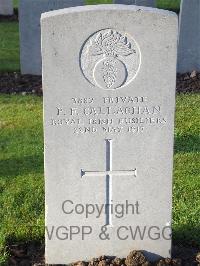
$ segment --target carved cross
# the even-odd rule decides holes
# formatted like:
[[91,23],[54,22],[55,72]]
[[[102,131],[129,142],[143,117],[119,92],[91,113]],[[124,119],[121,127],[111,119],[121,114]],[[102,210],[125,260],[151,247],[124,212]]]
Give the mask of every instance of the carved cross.
[[99,176],[105,176],[106,178],[106,206],[108,206],[108,208],[106,208],[106,221],[105,225],[113,226],[112,225],[112,216],[111,212],[112,196],[112,176],[131,176],[136,177],[137,175],[137,169],[125,170],[113,170],[112,165],[112,139],[106,139],[106,171],[89,171],[81,170],[81,177],[89,177],[94,176],[98,177]]

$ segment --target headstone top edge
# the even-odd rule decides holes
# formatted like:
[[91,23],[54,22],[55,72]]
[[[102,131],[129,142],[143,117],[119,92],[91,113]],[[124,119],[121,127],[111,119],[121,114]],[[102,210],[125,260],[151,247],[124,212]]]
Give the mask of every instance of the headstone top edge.
[[125,11],[129,12],[131,11],[140,12],[147,12],[165,16],[170,17],[178,18],[177,14],[175,12],[166,10],[149,7],[138,6],[134,5],[112,4],[99,4],[97,5],[92,5],[80,6],[65,8],[63,9],[46,12],[41,14],[41,21],[42,21],[49,18],[66,14],[78,13],[91,11],[110,11],[114,10],[121,11]]

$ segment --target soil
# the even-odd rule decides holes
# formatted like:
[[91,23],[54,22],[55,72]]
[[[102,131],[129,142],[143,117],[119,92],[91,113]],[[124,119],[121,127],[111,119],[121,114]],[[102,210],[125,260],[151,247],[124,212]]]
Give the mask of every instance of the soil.
[[176,86],[178,94],[179,93],[196,92],[200,92],[200,73],[199,73],[194,70],[190,73],[181,74],[177,74],[177,82]]
[[[189,248],[177,246],[176,245],[173,249],[172,259],[166,258],[168,259],[161,259],[155,262],[156,263],[151,263],[147,260],[142,251],[131,251],[129,255],[125,258],[111,257],[102,256],[98,258],[94,258],[88,262],[80,261],[73,264],[70,266],[200,266],[200,253],[197,249],[193,248]],[[44,244],[34,242],[30,242],[32,243],[17,244],[9,246],[8,251],[10,253],[10,257],[8,263],[9,266],[45,266],[44,251]]]
[[33,94],[42,95],[42,80],[41,76],[29,75],[21,75],[21,74],[17,72],[12,72],[14,73],[0,73],[0,92],[3,93],[13,94],[20,93],[23,95],[29,94]]
[[7,16],[3,15],[0,15],[0,22],[7,22],[18,21],[18,10],[19,9],[15,8],[14,9],[13,15],[9,16],[11,15],[5,15]]
[[[11,73],[0,73],[0,92],[3,93],[13,94],[20,93],[23,95],[29,94],[33,94],[42,95],[42,80],[41,76],[29,75],[23,75],[18,72],[13,72]],[[176,87],[177,93],[199,92],[200,92],[200,73],[194,71],[190,73],[181,74],[177,74],[177,83]]]

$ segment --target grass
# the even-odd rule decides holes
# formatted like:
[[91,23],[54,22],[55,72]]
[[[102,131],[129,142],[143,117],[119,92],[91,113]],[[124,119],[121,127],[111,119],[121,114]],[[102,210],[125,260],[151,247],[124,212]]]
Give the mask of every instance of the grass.
[[19,0],[13,0],[13,4],[14,8],[18,8],[19,4]]
[[14,71],[19,70],[20,66],[19,67],[20,62],[19,57],[19,38],[18,23],[16,22],[0,22],[0,71]]
[[25,97],[21,96],[16,96],[0,95],[0,193],[0,219],[1,223],[0,232],[0,250],[2,251],[0,257],[0,264],[1,266],[6,256],[5,246],[11,241],[30,240],[39,240],[43,238],[44,228],[43,230],[44,216],[44,189],[43,166],[43,142],[42,119],[42,102],[41,98],[29,96]]
[[174,177],[174,207],[173,211],[174,219],[174,237],[177,243],[178,242],[189,245],[194,244],[200,246],[200,173],[200,137],[199,133],[200,125],[199,111],[200,101],[200,94],[183,95],[185,94],[177,96],[176,124],[175,139]]
[[[44,237],[44,188],[43,165],[43,142],[42,119],[42,99],[36,96],[6,95],[0,95],[0,199],[0,218],[1,222],[0,233],[0,245],[2,252],[0,256],[0,266],[6,258],[6,245],[11,241],[31,241],[29,240],[43,241]],[[200,246],[200,184],[199,180],[200,176],[200,143],[199,134],[200,122],[198,113],[200,104],[200,94],[177,95],[176,125],[175,138],[174,175],[173,210],[174,223],[173,221],[174,242],[176,244]]]
[[[157,0],[157,6],[160,8],[174,10],[178,10],[180,5],[180,0]],[[105,3],[107,4],[108,3],[112,3],[112,0],[86,0],[87,5],[88,4],[92,4]],[[18,7],[19,1],[20,0],[16,0],[12,1],[14,2],[14,7]]]
[[[180,1],[182,0],[157,0],[157,7],[163,9],[174,10],[172,11],[178,12],[180,7]],[[101,3],[112,4],[113,1],[111,0],[86,0],[86,3],[89,4],[96,4]]]
[[178,12],[180,8],[180,1],[182,0],[157,0],[157,6],[158,8],[171,10],[177,12]]

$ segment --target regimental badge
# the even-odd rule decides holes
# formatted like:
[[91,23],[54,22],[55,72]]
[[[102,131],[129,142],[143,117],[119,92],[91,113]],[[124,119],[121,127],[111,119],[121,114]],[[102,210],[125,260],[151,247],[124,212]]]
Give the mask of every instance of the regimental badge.
[[135,40],[130,36],[128,34],[122,33],[112,29],[105,29],[95,33],[87,39],[83,46],[81,50],[80,57],[80,64],[82,72],[86,79],[93,85],[106,90],[112,90],[116,89],[121,88],[129,84],[136,76],[139,70],[141,62],[141,56],[139,47]]

